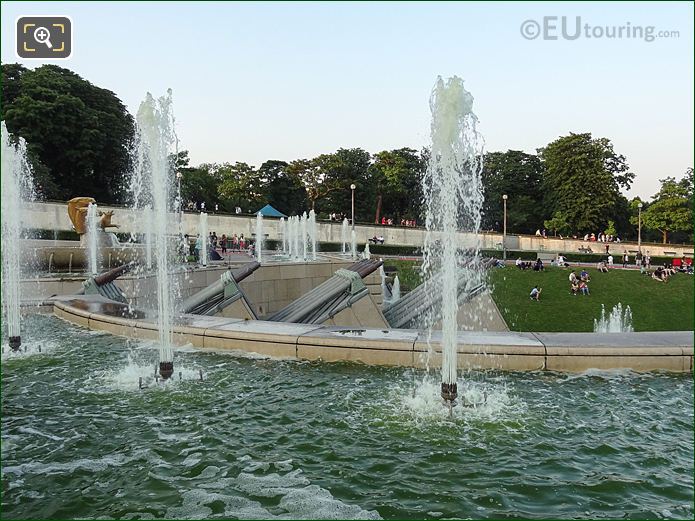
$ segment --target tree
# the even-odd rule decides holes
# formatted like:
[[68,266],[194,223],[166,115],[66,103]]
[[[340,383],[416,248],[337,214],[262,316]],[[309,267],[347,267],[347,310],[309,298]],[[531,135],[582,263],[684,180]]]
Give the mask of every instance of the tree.
[[607,235],[611,236],[615,236],[617,235],[617,231],[615,226],[615,222],[613,220],[609,220],[607,228],[604,230],[604,234]]
[[567,220],[566,215],[562,212],[556,212],[550,220],[544,220],[544,227],[554,232],[554,235],[561,234],[567,234],[570,230],[570,226]]
[[402,218],[416,218],[419,214],[419,208],[418,203],[421,198],[421,188],[420,181],[426,167],[423,157],[410,147],[388,151],[383,151],[374,155],[374,161],[368,169],[368,183],[376,196],[375,222],[379,224],[382,210],[385,209],[384,213],[398,220]]
[[604,228],[609,218],[614,218],[616,213],[622,208],[620,190],[629,188],[634,176],[630,171],[624,156],[615,153],[611,141],[605,138],[592,138],[591,133],[577,134],[572,133],[556,140],[538,151],[544,165],[543,186],[545,194],[545,207],[554,215],[557,211],[564,214],[571,229],[581,234],[588,231]]
[[692,233],[693,228],[692,215],[692,200],[693,196],[692,169],[688,169],[684,178],[678,182],[672,176],[661,180],[661,187],[658,193],[653,197],[653,201],[642,213],[642,223],[648,228],[656,229],[661,232],[663,243],[667,243],[669,233],[678,231]]
[[351,184],[356,184],[355,197],[355,220],[370,221],[375,195],[369,178],[370,154],[361,148],[341,149],[332,154],[323,154],[314,159],[314,163],[324,177],[324,182],[331,190],[317,202],[317,211],[326,214],[334,212],[343,212],[349,215],[351,210]]
[[325,197],[332,191],[338,188],[330,184],[327,179],[327,174],[315,160],[300,159],[292,162],[288,165],[288,174],[300,180],[305,188],[308,201],[311,209],[315,209],[317,201]]
[[218,179],[209,172],[208,165],[202,165],[196,168],[183,168],[178,170],[182,173],[181,186],[181,193],[184,210],[194,204],[196,208],[200,208],[200,203],[204,202],[207,210],[214,209],[216,204],[222,205],[223,209],[230,210],[230,208],[225,208],[220,199],[218,192]]
[[131,162],[130,152],[134,131],[134,121],[123,104],[112,92],[95,86],[71,71],[54,65],[43,65],[31,71],[17,64],[2,64],[3,100],[0,117],[5,120],[9,132],[26,139],[29,159],[37,176],[36,183],[46,198],[67,199],[81,195],[93,195],[106,204],[122,201],[123,176],[129,171]]
[[257,211],[263,206],[264,196],[261,178],[258,171],[254,167],[242,162],[237,162],[233,164],[227,163],[219,165],[213,165],[211,172],[213,176],[220,179],[220,183],[218,187],[218,193],[221,199],[228,207],[233,206],[238,206],[248,213],[252,213]]
[[349,213],[351,193],[350,187],[352,183],[356,184],[359,197],[356,206],[356,219],[366,219],[371,207],[370,203],[373,198],[373,193],[370,189],[368,172],[370,164],[370,154],[360,148],[355,149],[340,149],[332,154],[323,154],[311,160],[302,159],[291,162],[288,166],[288,171],[299,178],[305,186],[310,207],[318,213],[328,214],[334,212],[340,212]]
[[301,179],[292,171],[290,171],[288,163],[283,161],[271,160],[263,163],[258,171],[261,182],[264,188],[263,192],[267,202],[278,210],[287,215],[300,214],[307,209],[307,193]]
[[503,225],[503,195],[509,195],[507,219],[508,228],[519,233],[532,233],[543,226],[543,219],[546,214],[543,205],[539,202],[543,200],[542,181],[543,166],[539,156],[509,149],[507,152],[494,152],[485,154],[482,174],[484,197],[482,225],[484,229],[501,229]]

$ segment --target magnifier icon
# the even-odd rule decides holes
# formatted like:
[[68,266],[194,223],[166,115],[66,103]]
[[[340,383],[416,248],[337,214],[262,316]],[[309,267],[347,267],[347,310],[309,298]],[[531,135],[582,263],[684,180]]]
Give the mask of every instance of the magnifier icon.
[[34,37],[37,42],[45,44],[50,50],[53,47],[50,41],[50,32],[44,27],[38,27],[34,32]]

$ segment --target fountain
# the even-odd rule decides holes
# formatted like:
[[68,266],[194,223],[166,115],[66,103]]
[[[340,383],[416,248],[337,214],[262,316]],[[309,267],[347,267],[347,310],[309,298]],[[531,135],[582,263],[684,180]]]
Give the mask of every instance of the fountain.
[[200,249],[200,262],[202,266],[207,266],[208,258],[208,250],[209,246],[208,241],[208,214],[205,212],[201,212],[200,215],[199,227]]
[[282,251],[284,255],[288,255],[288,251],[287,228],[287,223],[284,217],[280,217],[280,233],[282,237]]
[[294,260],[298,261],[301,257],[300,252],[300,217],[295,215],[293,220],[292,235],[293,248],[294,256]]
[[[153,266],[152,247],[152,228],[150,224],[145,224],[144,229],[145,250],[146,254],[146,266],[148,270],[151,270]],[[145,206],[144,217],[146,223],[152,223],[152,205]]]
[[307,213],[304,211],[300,219],[301,227],[301,232],[302,254],[303,252],[302,258],[305,262],[308,257],[307,250],[308,252],[307,231]]
[[256,258],[259,263],[263,262],[262,261],[262,251],[264,243],[264,234],[263,215],[258,211],[256,218],[256,224],[255,231],[256,239],[255,248]]
[[607,317],[603,303],[601,306],[601,315],[599,319],[594,319],[594,333],[618,333],[633,332],[632,318],[630,306],[626,306],[624,311],[621,303],[617,303]]
[[87,228],[87,234],[86,249],[88,261],[88,273],[93,276],[98,273],[98,241],[97,237],[98,229],[98,209],[96,203],[90,203],[87,208],[86,222]]
[[316,215],[313,209],[309,213],[308,229],[309,241],[311,246],[312,258],[314,261],[317,260],[317,230]]
[[385,305],[389,303],[390,297],[387,286],[386,279],[386,273],[382,264],[379,268],[379,272],[381,283],[382,301],[382,305]]
[[341,251],[344,255],[347,250],[348,237],[349,233],[349,223],[347,219],[348,218],[344,218],[342,222],[341,229],[341,242],[342,244]]
[[22,201],[33,200],[33,182],[30,168],[26,158],[26,142],[21,138],[13,142],[3,120],[1,124],[2,154],[1,188],[2,230],[2,299],[5,315],[9,346],[14,351],[18,351],[21,345],[20,316],[21,293],[20,288],[21,269],[20,264],[20,240],[23,232]]
[[[442,272],[442,280],[437,290],[442,292],[442,347],[441,394],[451,411],[458,394],[457,385],[458,283],[461,269],[467,270],[466,276],[472,279],[479,279],[481,275],[476,269],[476,262],[467,263],[472,268],[460,268],[461,252],[457,239],[457,232],[466,231],[478,234],[482,202],[481,179],[481,149],[476,129],[476,118],[472,111],[473,96],[464,89],[462,80],[456,76],[445,81],[440,76],[435,85],[429,102],[432,114],[431,133],[431,154],[428,166],[422,182],[426,212],[426,235],[423,256],[423,274],[426,281],[438,270]],[[472,249],[475,262],[479,250],[478,245],[474,244]]]
[[400,298],[400,292],[401,294],[400,286],[400,282],[398,276],[399,275],[395,275],[394,281],[392,286],[391,297],[391,301],[392,303],[398,301]]
[[152,203],[152,220],[150,224],[154,239],[154,252],[157,268],[157,319],[159,350],[159,375],[166,380],[173,374],[172,321],[173,300],[175,292],[169,277],[171,263],[170,254],[172,253],[168,238],[169,215],[172,209],[172,195],[173,169],[169,158],[173,152],[174,135],[171,90],[165,95],[156,100],[149,92],[139,108],[136,119],[138,127],[138,167],[142,171],[135,173],[134,178],[138,184],[134,186],[133,194],[136,201],[145,199],[144,195],[148,195]]

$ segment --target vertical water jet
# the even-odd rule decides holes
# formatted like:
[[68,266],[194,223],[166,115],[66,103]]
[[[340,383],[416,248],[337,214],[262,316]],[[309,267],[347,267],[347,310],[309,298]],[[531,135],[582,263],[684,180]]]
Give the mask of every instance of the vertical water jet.
[[259,263],[263,262],[262,261],[262,251],[264,243],[264,229],[263,216],[261,212],[258,212],[256,218],[256,224],[255,231],[256,239],[255,248],[256,258]]
[[87,208],[86,221],[87,236],[86,245],[86,250],[88,273],[93,276],[98,274],[98,206],[94,203],[90,203]]
[[142,171],[135,173],[134,178],[139,184],[133,191],[136,200],[152,202],[152,218],[151,229],[153,233],[154,256],[156,260],[157,284],[157,318],[159,349],[159,374],[164,379],[168,379],[173,373],[173,353],[172,316],[174,297],[174,289],[169,274],[172,264],[172,254],[176,252],[171,246],[169,238],[170,215],[173,211],[173,197],[174,165],[173,160],[175,138],[172,105],[172,91],[168,90],[167,95],[156,99],[149,93],[139,107],[136,118],[138,129],[138,167]]
[[202,266],[207,266],[208,260],[209,241],[208,222],[208,215],[205,211],[200,213],[199,228],[199,234],[201,246],[200,251],[200,262]]
[[32,174],[26,157],[26,143],[23,138],[13,139],[8,132],[4,121],[0,124],[2,142],[1,195],[2,287],[2,304],[5,317],[5,324],[10,348],[16,352],[21,346],[20,316],[21,294],[20,286],[21,278],[21,251],[20,242],[23,232],[23,203],[34,199]]
[[470,284],[482,279],[478,266],[479,243],[477,239],[466,245],[474,257],[465,267],[461,266],[461,250],[463,246],[458,240],[458,231],[471,232],[475,238],[479,231],[482,202],[481,179],[480,181],[482,149],[476,127],[477,119],[472,111],[473,97],[463,86],[463,81],[455,76],[446,80],[438,78],[431,95],[430,106],[432,115],[431,130],[431,153],[427,169],[422,183],[426,213],[426,234],[422,268],[425,280],[429,280],[435,272],[441,273],[441,282],[429,290],[442,292],[441,322],[442,326],[442,342],[441,396],[451,407],[457,397],[457,326],[459,280],[462,276]]
[[349,232],[349,223],[347,219],[348,218],[344,218],[342,222],[341,229],[341,240],[342,244],[341,251],[344,255],[347,251],[347,248]]

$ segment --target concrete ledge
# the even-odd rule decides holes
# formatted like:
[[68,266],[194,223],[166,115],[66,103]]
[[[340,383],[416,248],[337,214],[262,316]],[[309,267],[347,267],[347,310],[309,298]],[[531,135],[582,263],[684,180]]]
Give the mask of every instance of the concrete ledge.
[[[190,315],[181,315],[176,318],[173,332],[174,342],[212,350],[238,350],[270,356],[329,361],[354,361],[368,364],[422,367],[438,367],[441,363],[441,332],[434,332],[428,345],[426,332],[412,330],[330,327]],[[620,334],[558,333],[474,332],[463,331],[458,334],[458,364],[461,369],[491,369],[515,371],[536,371],[541,370],[576,372],[591,369],[629,369],[641,371],[693,372],[693,332],[657,332]],[[97,296],[60,297],[52,303],[55,316],[78,325],[136,339],[157,340],[157,324],[142,312],[133,312],[128,306]]]

